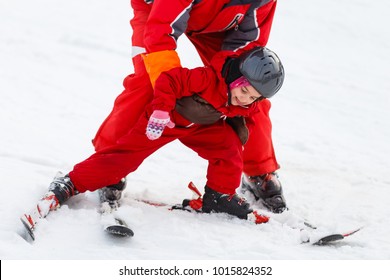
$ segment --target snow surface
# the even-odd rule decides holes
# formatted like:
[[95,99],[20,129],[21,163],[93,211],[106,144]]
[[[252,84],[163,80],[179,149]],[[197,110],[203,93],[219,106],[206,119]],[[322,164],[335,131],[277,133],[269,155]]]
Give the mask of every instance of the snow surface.
[[[191,179],[201,190],[205,182],[206,162],[177,142],[168,145],[146,160],[136,172],[128,176],[129,185],[119,213],[136,232],[133,239],[114,239],[101,230],[104,219],[100,219],[97,193],[87,193],[76,196],[39,226],[35,243],[31,245],[21,238],[19,216],[31,208],[45,191],[58,170],[66,172],[93,152],[91,140],[100,124],[111,110],[114,99],[122,90],[122,79],[132,71],[129,21],[133,15],[128,1],[76,0],[61,1],[39,0],[34,1],[20,0],[16,1],[0,1],[0,93],[1,99],[0,120],[0,176],[2,184],[0,195],[0,258],[11,260],[32,259],[43,260],[165,259],[296,260],[390,260],[390,217],[389,141],[390,137],[389,102],[390,83],[388,67],[390,62],[389,1],[356,0],[322,1],[279,1],[271,36],[268,46],[279,54],[284,63],[287,74],[284,87],[272,101],[273,136],[278,159],[282,167],[279,173],[291,213],[307,219],[326,232],[349,230],[361,226],[365,227],[361,232],[332,246],[320,247],[300,244],[300,232],[277,221],[258,226],[222,215],[199,215],[182,212],[170,212],[134,201],[139,198],[175,204],[192,195],[186,186]],[[179,42],[183,66],[190,67],[200,66],[200,59],[184,37]]]

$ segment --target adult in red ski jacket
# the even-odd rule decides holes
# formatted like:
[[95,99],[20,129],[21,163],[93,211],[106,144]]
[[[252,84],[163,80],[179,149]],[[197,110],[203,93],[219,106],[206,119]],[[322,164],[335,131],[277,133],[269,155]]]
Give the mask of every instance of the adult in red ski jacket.
[[[152,100],[154,84],[160,73],[181,65],[176,49],[178,39],[184,33],[195,47],[205,65],[210,65],[212,58],[220,51],[226,56],[236,56],[255,47],[267,45],[277,1],[273,0],[163,0],[130,0],[135,15],[131,21],[133,32],[132,36],[134,73],[125,78],[124,83],[125,90],[116,100],[112,112],[103,123],[99,129],[93,141],[96,152],[113,144],[136,124],[146,105]],[[280,209],[284,209],[285,203],[281,193],[281,186],[274,173],[279,168],[274,151],[271,134],[272,125],[269,116],[270,102],[266,100],[258,104],[258,112],[247,121],[256,124],[247,143],[243,154],[245,179],[243,183],[252,188],[262,187],[261,194],[265,191],[265,196],[259,197],[264,199],[268,196],[266,188],[270,188],[272,194],[277,193],[281,205]]]

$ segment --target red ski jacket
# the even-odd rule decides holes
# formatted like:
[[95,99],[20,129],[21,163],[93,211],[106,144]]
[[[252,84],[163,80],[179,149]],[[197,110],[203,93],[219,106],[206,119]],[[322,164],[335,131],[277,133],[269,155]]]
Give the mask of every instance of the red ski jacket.
[[134,11],[134,17],[131,22],[134,31],[132,40],[133,46],[145,48],[148,53],[156,52],[166,50],[175,50],[177,46],[177,40],[184,33],[189,37],[201,34],[211,34],[215,33],[215,37],[219,37],[223,40],[221,50],[228,50],[240,53],[258,46],[265,46],[268,40],[277,1],[275,0],[153,0],[130,0]]

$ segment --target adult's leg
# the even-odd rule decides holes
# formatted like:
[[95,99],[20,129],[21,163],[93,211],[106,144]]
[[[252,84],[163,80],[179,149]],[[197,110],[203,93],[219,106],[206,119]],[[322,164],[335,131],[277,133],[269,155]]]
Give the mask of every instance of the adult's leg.
[[103,122],[94,138],[93,142],[96,152],[115,144],[118,139],[129,132],[138,120],[144,110],[146,105],[152,100],[153,94],[153,90],[141,56],[145,52],[144,37],[144,33],[145,25],[149,15],[152,5],[148,4],[143,0],[132,0],[131,3],[134,15],[130,22],[133,31],[132,36],[132,58],[134,69],[134,73],[125,78],[123,84],[125,89],[116,99],[112,110],[108,117]]
[[272,211],[276,213],[282,212],[287,209],[282,187],[281,183],[276,172],[279,166],[276,160],[271,135],[272,128],[268,113],[269,112],[270,104],[268,100],[265,100],[259,103],[261,111],[254,116],[255,125],[252,130],[248,141],[244,150],[244,173],[242,181],[242,188],[252,192],[256,199],[261,200],[264,205]]
[[146,72],[138,74],[131,74],[125,78],[124,83],[125,90],[116,98],[112,111],[102,124],[99,129],[94,138],[93,142],[96,152],[115,144],[118,139],[129,132],[131,129],[137,122],[139,118],[144,111],[147,104],[150,103],[153,97],[153,90],[148,76]]
[[269,116],[269,112],[271,104],[267,99],[258,104],[259,106],[259,112],[252,116],[252,120],[254,124],[247,143],[245,144],[243,156],[244,162],[244,173],[250,176],[260,175],[273,172],[279,168],[275,155],[272,139],[272,125]]

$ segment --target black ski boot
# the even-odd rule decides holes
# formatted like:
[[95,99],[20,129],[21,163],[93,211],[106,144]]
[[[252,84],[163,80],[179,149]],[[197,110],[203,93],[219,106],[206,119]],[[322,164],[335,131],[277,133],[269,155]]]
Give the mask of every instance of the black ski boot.
[[104,187],[101,191],[102,193],[102,200],[107,202],[114,203],[115,201],[119,201],[122,195],[123,190],[126,188],[127,183],[126,178],[122,178],[118,183]]
[[266,207],[271,211],[275,213],[281,213],[287,209],[285,199],[283,193],[282,186],[278,178],[277,173],[273,172],[259,176],[249,176],[243,175],[242,184],[242,190],[249,190],[254,196],[256,200],[261,200],[265,207]]
[[59,172],[50,184],[47,192],[38,202],[36,206],[33,210],[27,213],[23,214],[20,218],[30,237],[35,240],[34,230],[39,220],[46,217],[52,210],[56,210],[58,208],[66,201],[72,196],[79,193],[75,188],[68,175],[64,175]]
[[212,212],[222,213],[226,213],[237,217],[241,219],[247,219],[249,213],[253,212],[248,203],[244,199],[240,197],[236,194],[231,195],[227,194],[223,194],[215,191],[211,189],[207,186],[205,186],[205,192],[203,196],[203,200],[202,211],[208,213]]
[[45,217],[48,215],[49,211],[54,210],[58,208],[66,201],[72,196],[73,196],[79,193],[75,188],[68,175],[63,175],[59,173],[50,184],[48,191],[40,201],[39,201],[37,206],[41,217]]

